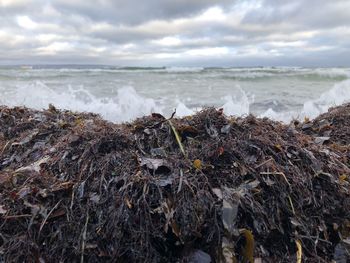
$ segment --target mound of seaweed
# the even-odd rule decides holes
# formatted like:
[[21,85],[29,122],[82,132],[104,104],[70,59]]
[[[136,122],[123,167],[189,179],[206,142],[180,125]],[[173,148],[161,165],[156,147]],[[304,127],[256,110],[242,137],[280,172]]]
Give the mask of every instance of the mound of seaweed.
[[[245,118],[228,118],[219,110],[210,108],[183,119],[165,119],[160,113],[138,119],[132,123],[119,125],[104,121],[97,115],[60,111],[51,105],[48,110],[38,111],[22,108],[0,107],[0,262],[217,262],[314,262],[349,262],[350,212],[349,154],[342,149],[318,142],[315,138],[289,125],[249,116]],[[343,114],[335,123],[350,123],[349,114]],[[334,133],[334,142],[343,135]],[[344,105],[344,112],[349,112],[349,107]],[[332,118],[330,113],[321,118]]]
[[350,144],[350,103],[341,106],[330,108],[327,113],[322,114],[316,118],[314,120],[310,121],[306,119],[303,123],[297,125],[299,129],[303,131],[304,133],[320,137],[316,142],[323,143],[334,143],[345,146]]

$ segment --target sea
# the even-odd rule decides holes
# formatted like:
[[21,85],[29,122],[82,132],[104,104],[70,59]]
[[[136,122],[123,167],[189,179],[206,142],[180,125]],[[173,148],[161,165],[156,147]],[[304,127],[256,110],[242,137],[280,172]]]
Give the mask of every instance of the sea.
[[50,103],[58,108],[81,112],[92,112],[97,113],[107,120],[118,123],[128,122],[140,117],[156,112],[168,116],[176,111],[175,116],[180,117],[190,115],[207,107],[223,108],[225,114],[229,116],[245,116],[252,114],[258,117],[266,117],[287,123],[294,119],[314,118],[330,108],[350,101],[350,68],[337,67],[329,68],[281,67],[251,67],[247,68],[229,67],[221,68],[189,67],[127,67],[84,65],[33,65],[29,66],[0,66],[0,105],[15,106],[24,106],[37,109],[46,109]]

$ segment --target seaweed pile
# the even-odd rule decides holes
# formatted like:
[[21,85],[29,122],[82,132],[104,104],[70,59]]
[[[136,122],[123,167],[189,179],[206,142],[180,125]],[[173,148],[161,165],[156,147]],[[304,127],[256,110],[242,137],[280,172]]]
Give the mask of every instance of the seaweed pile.
[[[159,114],[153,114],[126,124],[115,124],[104,121],[98,115],[57,110],[51,104],[48,110],[39,111],[18,107],[0,107],[0,262],[250,262],[349,262],[350,226],[350,168],[349,155],[350,107],[346,105],[331,111],[314,120],[288,125],[252,116],[234,118],[225,116],[221,109],[208,108],[192,116],[180,119],[173,118],[167,119]],[[320,127],[322,120],[328,120],[332,134],[323,134],[325,127]]]
[[327,113],[322,114],[313,120],[307,120],[302,124],[298,125],[299,129],[306,134],[314,135],[312,136],[317,137],[320,138],[315,140],[320,143],[324,143],[325,142],[329,144],[335,143],[336,144],[345,146],[350,144],[350,103],[343,105],[339,107],[334,107],[329,109]]

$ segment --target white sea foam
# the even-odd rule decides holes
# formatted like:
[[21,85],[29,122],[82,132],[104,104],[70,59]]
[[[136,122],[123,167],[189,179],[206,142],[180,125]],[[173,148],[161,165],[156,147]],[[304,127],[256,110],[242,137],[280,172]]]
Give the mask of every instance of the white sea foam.
[[260,117],[267,117],[272,119],[281,121],[288,122],[293,119],[298,119],[302,120],[306,117],[311,118],[311,119],[316,117],[320,114],[325,112],[331,107],[340,105],[344,103],[350,102],[350,80],[348,79],[335,84],[330,90],[329,90],[321,94],[317,99],[306,101],[300,111],[293,111],[277,112],[270,108],[260,115]]
[[225,72],[230,72],[233,77],[245,79],[251,79],[271,77],[303,77],[312,76],[317,77],[334,79],[335,78],[350,78],[350,68],[313,68],[291,67],[262,67],[260,68],[228,68],[220,69],[220,71]]
[[[254,96],[247,94],[244,90],[237,86],[237,91],[235,95],[228,95],[222,98],[224,104],[219,108],[223,108],[225,114],[229,116],[243,116],[249,114],[250,106],[254,101]],[[187,106],[179,100],[177,100],[176,112],[176,116],[181,117],[191,115],[201,110],[201,107],[191,108]],[[212,106],[211,104],[206,106]]]
[[302,112],[302,116],[309,116],[313,118],[322,113],[328,110],[330,107],[340,105],[346,102],[350,102],[350,79],[342,81],[336,84],[329,90],[323,93],[318,99],[304,103],[304,106]]
[[[0,99],[0,105],[17,106],[21,105],[36,109],[43,109],[47,108],[49,103],[54,104],[57,108],[83,112],[92,112],[100,114],[105,119],[116,122],[122,122],[129,121],[142,116],[155,112],[164,113],[164,108],[153,99],[144,97],[138,94],[134,88],[130,87],[123,87],[117,90],[117,96],[110,98],[98,98],[93,95],[82,86],[73,88],[69,85],[64,92],[59,92],[51,88],[41,81],[36,81],[25,86],[18,85],[15,90],[7,91]],[[222,106],[226,115],[240,116],[248,114],[250,105],[253,101],[253,97],[246,94],[242,89],[238,88],[236,94],[227,96],[223,98],[224,102]],[[185,105],[185,103],[177,99],[176,104],[176,116],[181,117],[193,114],[202,108],[191,108]]]
[[329,78],[333,78],[344,77],[349,78],[350,76],[350,69],[348,68],[317,68],[312,71],[311,71],[320,76],[328,77]]
[[193,109],[191,109],[184,104],[183,102],[179,101],[177,102],[176,111],[176,116],[178,117],[182,117],[191,115],[195,113],[195,110]]
[[[76,111],[81,111],[98,113],[105,119],[116,122],[125,122],[155,112],[163,113],[165,109],[153,99],[144,97],[138,94],[134,88],[130,87],[125,87],[118,89],[116,96],[111,98],[98,98],[94,96],[83,87],[74,89],[70,87],[64,92],[57,92],[40,81],[37,81],[26,86],[19,86],[14,90],[8,91],[0,97],[0,104],[11,106],[23,105],[29,107],[37,109],[47,108],[48,104],[52,103],[58,108]],[[281,121],[288,122],[294,118],[301,119],[305,117],[313,118],[326,111],[331,107],[350,101],[350,80],[346,80],[336,84],[329,90],[320,95],[318,99],[306,101],[300,110],[276,112],[271,107],[258,117],[268,117],[272,119]],[[229,95],[222,98],[224,102],[222,106],[226,115],[239,116],[243,116],[249,114],[251,105],[254,101],[254,96],[248,94],[238,87],[236,95]],[[177,98],[176,107],[176,115],[179,117],[187,116],[193,114],[201,108],[190,108]]]
[[224,97],[225,102],[222,107],[224,109],[224,113],[227,115],[236,116],[241,116],[249,114],[250,110],[250,106],[254,101],[254,96],[248,96],[246,92],[240,88],[239,88],[237,94]]
[[51,103],[57,107],[63,109],[86,112],[92,112],[100,114],[105,119],[116,122],[124,122],[155,112],[162,112],[162,110],[153,99],[140,96],[132,87],[124,87],[119,89],[116,96],[112,98],[97,98],[87,91],[82,88],[74,90],[70,86],[66,92],[58,92],[50,88],[42,82],[38,81],[27,86],[18,86],[16,90],[9,92],[0,98],[0,104],[11,106],[17,106],[21,105],[37,109],[42,109],[47,108],[48,104]]

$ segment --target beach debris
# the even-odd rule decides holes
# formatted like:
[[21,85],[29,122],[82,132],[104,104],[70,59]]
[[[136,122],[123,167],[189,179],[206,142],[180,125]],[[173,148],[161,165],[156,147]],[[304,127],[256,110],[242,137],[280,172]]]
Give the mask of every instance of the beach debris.
[[212,261],[210,255],[200,250],[195,250],[189,257],[189,263],[211,263]]
[[324,137],[315,137],[315,143],[318,144],[323,144],[331,139],[329,138],[331,137],[327,137],[323,136]]
[[207,108],[189,117],[168,119],[157,113],[137,119],[133,123],[114,124],[101,119],[98,115],[59,110],[51,104],[47,110],[38,111],[22,107],[11,108],[0,105],[0,261],[11,262],[222,262],[232,263],[245,262],[349,262],[350,214],[350,104],[334,108],[313,120],[295,121],[288,125],[249,115],[243,118],[226,117],[222,109]]
[[[328,144],[336,143],[336,146],[348,146],[350,143],[350,128],[349,130],[350,122],[350,103],[341,106],[330,108],[327,113],[322,114],[313,120],[309,122],[309,129],[304,131],[305,134],[311,135],[315,137],[328,138],[327,141]],[[303,129],[302,126],[303,124],[296,125],[297,129]]]

